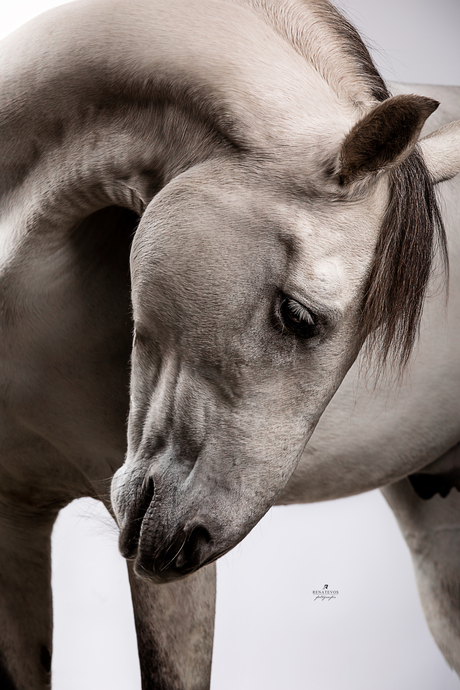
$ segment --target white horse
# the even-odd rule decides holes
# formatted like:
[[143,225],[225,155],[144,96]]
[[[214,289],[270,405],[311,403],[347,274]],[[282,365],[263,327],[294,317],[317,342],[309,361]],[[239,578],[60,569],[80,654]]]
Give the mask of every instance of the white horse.
[[[416,147],[421,128],[438,103],[433,98],[411,95],[390,96],[355,31],[325,2],[183,2],[78,2],[44,16],[2,43],[0,100],[2,152],[1,337],[2,463],[0,467],[1,505],[0,679],[5,688],[43,688],[49,685],[51,646],[51,597],[49,579],[49,538],[57,511],[76,496],[97,496],[109,506],[108,482],[116,469],[111,501],[121,528],[120,549],[129,560],[144,688],[205,688],[209,681],[213,607],[213,567],[181,580],[235,546],[275,501],[310,500],[363,490],[362,465],[349,477],[326,484],[312,450],[288,485],[306,441],[367,337],[385,358],[407,362],[417,329],[436,241],[443,251],[443,233],[432,185],[459,172],[459,124],[441,129]],[[421,468],[428,460],[396,463],[401,471],[383,473],[388,482]],[[125,415],[129,405],[128,448],[125,465]],[[127,397],[128,361],[131,355],[131,397]],[[130,298],[132,302],[135,337],[131,343]]]

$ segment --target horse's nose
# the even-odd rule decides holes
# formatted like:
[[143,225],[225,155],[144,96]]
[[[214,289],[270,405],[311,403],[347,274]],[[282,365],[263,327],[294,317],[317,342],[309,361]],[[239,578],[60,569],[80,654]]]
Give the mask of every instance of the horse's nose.
[[210,533],[204,525],[196,525],[179,529],[171,540],[169,544],[153,557],[151,553],[143,551],[141,542],[136,562],[136,572],[141,576],[146,576],[159,582],[165,582],[182,577],[200,568],[209,558],[212,554],[212,539]]
[[189,568],[195,569],[201,566],[209,553],[209,546],[212,540],[209,532],[203,525],[197,525],[186,533],[183,543],[173,562],[174,566],[177,571],[186,570]]

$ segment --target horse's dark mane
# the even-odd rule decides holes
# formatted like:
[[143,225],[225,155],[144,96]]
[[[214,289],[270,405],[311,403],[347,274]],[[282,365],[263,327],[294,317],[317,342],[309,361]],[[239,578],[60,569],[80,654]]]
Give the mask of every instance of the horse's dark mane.
[[402,367],[407,363],[419,330],[420,322],[429,279],[431,275],[434,256],[438,248],[446,273],[448,268],[447,241],[443,222],[435,194],[434,186],[421,154],[416,149],[404,162],[390,173],[390,199],[382,225],[364,298],[362,313],[362,340],[367,339],[367,347],[371,350],[377,348],[381,364],[385,363],[390,356]]
[[[402,369],[409,359],[419,330],[422,311],[435,253],[438,248],[446,273],[448,268],[447,239],[432,180],[421,154],[415,149],[402,163],[390,172],[390,196],[363,299],[361,319],[361,342],[365,341],[369,352],[375,352],[382,367],[389,359]],[[371,96],[380,103],[391,96],[358,32],[333,6],[320,0],[320,6],[347,55],[354,62],[360,80],[367,84]]]

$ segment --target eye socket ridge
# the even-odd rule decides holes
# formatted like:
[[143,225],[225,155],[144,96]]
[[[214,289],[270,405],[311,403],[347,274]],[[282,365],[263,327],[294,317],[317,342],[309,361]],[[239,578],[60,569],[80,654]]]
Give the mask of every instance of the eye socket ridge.
[[322,319],[316,314],[293,298],[281,292],[278,299],[277,313],[278,321],[280,324],[282,333],[288,333],[299,337],[303,339],[309,339],[319,335],[324,331],[323,326]]

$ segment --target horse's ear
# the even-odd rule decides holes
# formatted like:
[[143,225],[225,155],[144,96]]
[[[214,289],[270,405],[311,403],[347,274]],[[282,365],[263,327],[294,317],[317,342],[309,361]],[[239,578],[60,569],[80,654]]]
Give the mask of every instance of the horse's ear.
[[436,183],[450,179],[460,172],[460,119],[446,125],[435,131],[420,141],[420,147],[426,164],[434,183]]
[[429,98],[413,95],[399,95],[383,101],[355,125],[346,137],[342,145],[339,162],[338,180],[341,185],[346,185],[379,171],[386,170],[401,163],[413,150],[425,121],[440,104],[436,101]]

